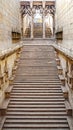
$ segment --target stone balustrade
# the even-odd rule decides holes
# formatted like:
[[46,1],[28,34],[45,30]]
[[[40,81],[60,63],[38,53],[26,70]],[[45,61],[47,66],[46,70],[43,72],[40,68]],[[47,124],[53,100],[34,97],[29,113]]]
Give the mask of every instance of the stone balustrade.
[[[68,92],[68,98],[67,98],[69,102],[71,105],[72,110],[71,108],[70,111],[72,114],[73,117],[73,50],[72,49],[68,49],[63,46],[64,45],[59,45],[55,43],[56,44],[52,44],[52,45],[55,49],[57,54],[57,56],[60,60],[61,65],[63,69],[63,72],[65,80],[65,87],[67,88]],[[70,106],[69,104],[68,109]]]
[[72,49],[68,49],[62,46],[63,45],[54,44],[53,45],[55,49],[63,54],[69,58],[71,58],[69,59],[73,61],[73,49],[71,50]]
[[18,44],[16,45],[12,45],[14,46],[6,50],[1,51],[0,54],[0,105],[1,107],[3,102],[6,96],[7,98],[7,95],[4,95],[9,93],[6,93],[8,88],[9,86],[10,88],[11,82],[12,81],[14,81],[11,79],[15,79],[12,77],[16,74],[15,73],[17,67],[18,57],[19,59],[21,49],[23,45],[22,44]]
[[[64,60],[66,61],[65,66],[65,68],[67,68],[66,74],[64,75],[68,85],[72,90],[73,88],[73,73],[72,75],[73,71],[72,68],[73,70],[72,65],[73,67],[73,50],[65,48],[61,45],[55,44],[53,44],[54,47],[58,53],[59,57],[61,55],[63,55]],[[63,59],[61,58],[60,58],[61,60]],[[67,63],[68,65],[69,66],[66,65]],[[63,66],[62,65],[62,67],[63,67]]]

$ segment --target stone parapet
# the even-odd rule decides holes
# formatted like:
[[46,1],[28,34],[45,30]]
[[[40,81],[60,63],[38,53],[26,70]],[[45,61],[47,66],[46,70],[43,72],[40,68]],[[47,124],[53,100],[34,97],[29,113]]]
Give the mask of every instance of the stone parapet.
[[22,47],[23,45],[18,43],[18,44],[7,49],[0,52],[0,61],[2,58],[3,60],[5,56],[6,57],[12,54]]
[[9,97],[9,93],[11,89],[8,88],[12,88],[11,85],[12,82],[14,78],[12,78],[16,75],[15,74],[17,67],[18,60],[20,56],[21,50],[21,48],[24,46],[21,44],[17,44],[19,45],[13,46],[13,47],[3,51],[0,53],[0,98],[1,96],[0,101],[0,105],[1,107],[3,103],[6,98]]
[[63,46],[55,44],[53,44],[54,48],[61,53],[67,57],[71,60],[73,61],[73,50],[65,48]]

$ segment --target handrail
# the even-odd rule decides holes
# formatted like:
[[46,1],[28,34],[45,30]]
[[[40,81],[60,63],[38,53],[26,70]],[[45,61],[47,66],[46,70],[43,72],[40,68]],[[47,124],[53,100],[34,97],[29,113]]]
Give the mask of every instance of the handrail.
[[12,45],[11,47],[4,50],[1,50],[0,53],[0,59],[4,59],[3,58],[8,56],[13,53],[24,46],[23,45],[22,43],[17,43],[19,44]]
[[70,49],[66,48],[61,45],[59,45],[55,43],[56,44],[51,44],[55,47],[54,48],[58,50],[62,53],[73,61],[73,49]]

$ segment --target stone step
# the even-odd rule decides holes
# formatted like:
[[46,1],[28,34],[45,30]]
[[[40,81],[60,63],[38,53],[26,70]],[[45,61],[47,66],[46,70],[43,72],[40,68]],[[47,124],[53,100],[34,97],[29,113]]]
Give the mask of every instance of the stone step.
[[24,108],[26,107],[22,108],[9,108],[8,106],[7,112],[16,112],[14,111],[19,112],[46,112],[44,111],[49,112],[66,112],[65,108],[59,108],[61,107],[57,108],[40,108],[42,109],[38,108]]
[[10,102],[11,101],[17,102],[15,101],[20,102],[41,102],[39,101],[44,102],[58,102],[56,101],[63,102],[64,100],[64,98],[54,99],[41,99],[43,98],[39,99],[40,98],[35,99],[31,98],[33,99],[28,99],[24,98],[26,99],[22,98],[21,99],[15,98],[16,99],[10,98]]
[[55,74],[50,75],[49,73],[48,75],[44,73],[42,77],[41,73],[37,73],[39,74],[35,73],[35,75],[31,73],[27,74],[28,73],[25,73],[20,75],[16,74],[15,79],[15,80],[21,78],[19,79],[24,79],[22,78],[26,79],[30,78],[31,79],[37,81],[35,80],[39,81],[40,78],[40,83],[43,78],[43,82],[47,82],[50,81],[48,82],[55,81],[60,82],[58,75],[55,76]]
[[[48,52],[49,54],[53,55],[52,53],[49,53],[52,52],[53,50],[54,54],[57,54],[57,52],[53,49],[49,47],[49,49],[48,49],[48,46],[46,44],[47,48],[46,49],[44,45],[42,45],[42,49],[41,49],[41,45],[39,45],[39,47],[37,48],[38,45],[36,43],[33,49],[33,45],[32,44],[28,46],[28,45],[26,45],[24,44],[24,48],[22,49],[22,53],[26,53],[26,52],[36,52],[37,53],[38,52],[39,53],[40,52],[40,53],[43,52],[44,53],[44,52]],[[31,46],[32,46],[32,49]],[[25,49],[24,49],[25,48]]]
[[5,122],[4,127],[11,128],[11,127],[15,128],[19,128],[17,129],[22,128],[26,128],[24,129],[28,128],[32,128],[30,129],[35,128],[33,129],[37,128],[41,129],[39,128],[45,128],[43,129],[48,128],[48,129],[51,128],[68,128],[69,127],[68,124],[47,124],[49,123],[45,124],[46,123],[42,124],[44,123],[40,124],[37,125],[37,123],[31,124],[18,124],[20,123],[14,124],[9,124],[11,123],[7,124]]
[[[16,72],[16,76],[20,76],[18,77],[23,76],[28,76],[29,79],[30,74],[34,79],[33,75],[34,76],[37,78],[37,77],[41,77],[44,78],[42,77],[46,78],[50,78],[50,75],[52,79],[54,76],[55,79],[59,77],[58,76],[57,74],[56,76],[57,72],[55,73],[56,72],[51,73],[53,72],[47,70],[45,73],[42,69],[41,73],[39,70],[39,72],[37,71],[30,71],[32,72],[28,71],[28,72],[23,71],[23,73],[19,74],[20,70],[17,74]],[[22,72],[22,71],[21,70],[21,72]]]
[[39,120],[41,119],[36,120],[38,119],[33,120],[29,119],[31,120],[27,119],[24,120],[24,119],[19,120],[21,119],[17,120],[11,119],[12,120],[6,119],[6,123],[12,124],[16,124],[21,123],[22,124],[27,123],[32,124],[36,123],[40,124],[43,123],[48,124],[46,123],[50,124],[48,123],[53,124],[57,123],[56,124],[58,123],[63,124],[61,123],[66,124],[67,124],[67,120],[63,119],[65,120],[56,120],[58,119],[52,120],[54,119],[50,120],[49,119],[45,120],[47,119],[43,120],[45,119]]
[[[35,71],[40,72],[42,72],[42,70],[45,72],[49,71],[47,72],[52,72],[53,74],[53,70],[55,72],[57,72],[57,68],[51,67],[43,68],[45,67],[38,67],[40,68],[34,67],[36,68],[32,67],[33,68],[29,67],[21,67],[23,68],[18,68],[18,73],[20,69],[20,71],[29,72],[30,70],[30,72],[34,71],[37,72]],[[33,71],[31,71],[31,70],[32,70]]]
[[24,88],[28,88],[26,89],[30,88],[28,89],[33,88],[54,88],[52,89],[57,88],[55,89],[59,88],[60,89],[62,84],[61,83],[61,82],[56,84],[52,83],[54,84],[50,83],[40,83],[42,84],[38,83],[17,83],[19,82],[13,84],[13,89],[16,88],[21,88],[19,87]]
[[[40,67],[42,66],[43,67],[46,69],[45,67],[47,66],[47,69],[48,67],[52,67],[53,69],[57,69],[57,66],[55,65],[56,64],[56,61],[55,60],[53,60],[53,58],[47,60],[45,59],[45,60],[41,59],[39,60],[39,59],[31,59],[31,60],[30,59],[28,60],[28,59],[24,60],[21,59],[17,63],[19,66],[22,66],[22,67],[25,66],[25,67],[32,67],[32,66],[36,66],[36,67],[40,66]],[[27,65],[27,66],[24,65]],[[55,59],[55,58],[54,58]],[[29,64],[30,63],[30,64]],[[54,68],[53,67],[54,67]]]
[[41,79],[37,80],[29,80],[28,78],[27,82],[26,79],[24,82],[24,77],[22,80],[22,77],[20,81],[18,78],[17,82],[15,79],[14,84],[17,83],[22,83],[20,84],[24,83],[28,83],[26,82],[30,83],[37,83],[35,84],[39,83],[43,82],[42,83],[54,84],[58,83],[56,84],[60,84],[62,83],[58,80],[51,80],[51,82],[48,78],[48,80],[44,79],[46,80],[39,80]]
[[41,96],[37,95],[38,96],[30,95],[32,96],[26,95],[21,95],[23,96],[19,95],[21,96],[16,95],[12,95],[11,94],[10,99],[12,98],[16,98],[14,99],[19,98],[17,99],[21,98],[19,99],[26,98],[34,99],[32,98],[37,99],[35,98],[39,99],[37,98],[41,99],[45,99],[43,98],[48,99],[48,98],[52,99],[55,98],[53,99],[59,98],[57,99],[62,98],[64,98],[63,95],[57,96],[55,95],[51,96],[53,95],[48,96],[50,95],[46,96],[45,94],[45,96]]
[[37,93],[27,93],[23,92],[23,93],[18,92],[20,93],[14,92],[12,93],[11,91],[11,96],[20,96],[21,97],[30,95],[28,96],[63,96],[63,94],[61,93],[39,93],[41,92]]
[[60,108],[58,107],[63,108],[65,108],[65,106],[66,105],[62,104],[58,106],[57,104],[55,105],[56,104],[52,105],[54,104],[50,105],[51,104],[47,105],[43,106],[45,105],[33,105],[35,104],[31,105],[27,104],[29,105],[19,105],[21,104],[15,105],[17,104],[13,105],[9,104],[8,107],[9,108],[17,108],[15,107],[20,108]]
[[36,111],[34,112],[27,111],[29,112],[23,111],[20,112],[18,111],[19,112],[15,111],[16,112],[11,111],[9,112],[8,110],[6,114],[8,115],[12,115],[16,116],[14,115],[19,116],[23,116],[28,115],[26,116],[30,115],[39,116],[37,115],[42,116],[40,115],[45,116],[43,115],[52,116],[66,116],[66,112],[64,111],[65,112],[61,111],[63,112],[59,111],[61,112],[56,111],[52,111],[48,112],[44,111],[46,112],[39,111],[41,112]]
[[[22,83],[26,83],[26,82],[34,82],[34,83],[36,82],[39,83],[39,82],[47,82],[47,83],[50,82],[52,84],[52,81],[53,83],[59,83],[60,84],[61,82],[57,80],[54,79],[50,79],[48,80],[48,79],[43,79],[41,78],[41,79],[29,79],[28,78],[26,79],[24,77],[20,79],[20,78],[18,78],[14,80],[14,83],[20,83],[21,81]],[[61,80],[64,81],[64,80]],[[63,83],[63,82],[62,82]],[[63,85],[64,85],[64,84]]]
[[37,82],[23,82],[25,83],[21,82],[19,82],[15,83],[14,81],[13,85],[49,85],[53,86],[56,85],[54,86],[58,85],[62,85],[60,81],[58,82],[50,82],[46,81],[48,82],[42,82],[44,81],[40,82],[39,81]]
[[19,80],[24,79],[26,82],[27,80],[32,81],[30,80],[34,81],[32,80],[36,81],[36,80],[41,82],[42,80],[45,81],[51,81],[49,82],[53,81],[57,81],[58,83],[59,79],[60,78],[53,76],[42,76],[38,75],[32,76],[32,75],[31,73],[28,77],[28,75],[24,75],[16,76],[17,77],[13,80],[17,80],[21,79]]
[[22,102],[10,101],[9,105],[64,105],[64,104],[63,100],[62,102],[56,101],[58,102],[43,102],[45,101],[41,102],[40,101],[38,102],[33,102],[35,101],[29,102]]
[[[46,53],[42,55],[42,53],[39,53],[38,55],[38,52],[36,56],[36,51],[34,55],[33,54],[33,59],[35,59],[39,58],[37,59],[41,58],[39,59],[43,58],[43,60],[46,56],[46,60],[48,57],[48,60],[55,57],[54,55],[49,55],[49,53],[45,52]],[[27,55],[26,53],[28,52],[24,53],[26,55],[22,55],[20,58],[20,60],[24,59],[28,58],[27,59],[31,58],[32,59],[31,51],[30,53],[29,51]],[[57,62],[59,62],[58,60]]]
[[[35,67],[36,69],[37,67],[40,68],[44,67],[42,68],[55,67],[56,69],[56,66],[51,64],[53,63],[51,62],[42,62],[38,63],[40,62],[36,63],[38,62],[33,62],[33,64],[30,60],[30,62],[26,62],[26,60],[23,64],[23,62],[18,62],[20,67],[21,67],[31,68],[29,67],[33,68]],[[29,63],[30,63],[30,64],[29,65]]]
[[[53,50],[55,54],[56,53],[53,49],[47,50],[47,49],[46,47],[46,51],[44,47],[45,47],[45,45],[42,49],[42,50],[39,48],[35,50],[34,50],[33,46],[32,48],[28,50],[29,49],[24,49],[23,47],[22,53],[27,54],[25,53],[35,52],[36,54],[41,53],[43,54],[44,52],[48,54],[49,52],[49,54],[54,55],[53,53],[51,54],[51,53]],[[25,45],[25,48],[28,48],[28,46],[26,47]],[[30,46],[29,44],[30,48],[32,45]],[[37,47],[36,44],[35,46]],[[39,46],[40,46],[40,45],[39,44]],[[47,47],[48,47],[48,46],[47,45]]]
[[[42,76],[41,73],[35,74],[28,73],[30,74],[23,73],[25,74],[16,74],[16,77],[19,77],[24,76],[25,78],[33,78],[31,79],[36,78],[36,79],[41,78],[46,79],[44,78],[49,79],[49,78],[52,79],[50,78],[54,79],[58,79],[59,81],[58,75],[52,74],[45,74],[45,72]],[[30,77],[30,76],[31,76],[32,77]]]
[[[30,71],[30,69],[36,70],[34,69],[41,70],[39,69],[43,70],[41,69],[46,70],[52,70],[63,69],[59,66],[56,67],[56,66],[52,64],[50,64],[54,62],[55,63],[54,61],[48,61],[46,65],[47,66],[42,66],[41,67],[42,63],[44,64],[42,61],[41,65],[37,66],[37,62],[36,61],[36,65],[35,67],[32,63],[32,66],[28,65],[30,66],[25,66],[25,69],[24,66],[26,62],[25,62],[22,64],[19,65],[22,66],[23,69],[24,67],[24,71],[27,67]],[[16,66],[15,69],[17,68]],[[20,61],[20,63],[21,63],[21,62]],[[20,69],[21,69],[21,68],[20,67]]]
[[[6,128],[3,128],[3,130],[24,130],[24,128],[10,128],[12,127],[8,128],[4,127]],[[49,128],[49,130],[69,130],[69,128]],[[48,130],[48,128],[43,128],[45,129],[41,128],[40,127],[40,130],[44,130]],[[32,128],[32,130],[35,129],[35,130],[39,130],[39,129],[39,128]],[[31,128],[27,128],[27,130],[31,130]]]
[[29,57],[30,58],[24,57],[26,58],[20,58],[20,60],[41,60],[46,61],[44,60],[48,61],[52,60],[56,61],[53,59],[56,57],[50,57],[52,58],[46,57],[47,58],[43,57],[39,57],[35,58]]
[[17,116],[11,115],[13,116],[6,116],[6,119],[24,119],[24,120],[28,119],[29,120],[30,119],[32,120],[35,119],[33,120],[40,119],[42,120],[45,119],[48,120],[46,119],[51,120],[67,120],[66,116],[49,116],[45,115],[47,116],[43,115],[45,116],[39,116],[41,115],[36,116],[30,115],[32,116],[28,115],[30,116]]
[[42,89],[42,87],[35,87],[31,88],[31,86],[29,87],[24,87],[26,86],[20,87],[21,86],[17,87],[19,86],[13,86],[15,87],[11,90],[25,90],[23,91],[28,90],[61,90],[61,87],[55,87],[57,88],[53,87],[48,88],[50,87],[48,85],[45,89],[44,85]]
[[27,93],[59,93],[63,91],[61,90],[51,90],[53,89],[43,90],[44,89],[40,90],[34,89],[36,90],[32,89],[34,90],[23,90],[25,91],[21,90],[12,90],[12,92],[14,92],[18,93],[18,92],[22,93],[26,92]]
[[[58,90],[56,89],[60,90],[61,90],[61,89],[60,85],[54,86],[56,85],[14,85],[13,90],[22,89],[20,90],[30,89],[40,89],[38,90],[43,89],[41,90],[46,89],[44,90],[50,89],[55,90],[53,89]],[[31,88],[31,87],[32,87],[33,88]]]

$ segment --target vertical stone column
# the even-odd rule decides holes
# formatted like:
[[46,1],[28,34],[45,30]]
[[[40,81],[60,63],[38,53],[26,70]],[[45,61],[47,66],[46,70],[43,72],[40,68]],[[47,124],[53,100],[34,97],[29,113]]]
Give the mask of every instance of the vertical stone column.
[[33,2],[31,0],[30,4],[31,10],[31,39],[33,39],[33,14],[32,10],[33,6]]
[[23,37],[23,15],[21,13],[21,37]]
[[45,1],[43,1],[43,38],[45,38]]
[[55,14],[53,17],[53,37],[55,37]]

